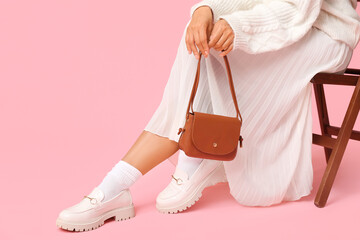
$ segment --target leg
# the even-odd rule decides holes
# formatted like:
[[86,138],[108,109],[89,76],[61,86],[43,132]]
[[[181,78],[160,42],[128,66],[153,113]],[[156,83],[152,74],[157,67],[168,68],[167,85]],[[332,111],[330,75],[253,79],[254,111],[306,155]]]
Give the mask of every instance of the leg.
[[[193,86],[198,61],[193,55],[189,55],[185,47],[185,31],[179,46],[178,53],[165,89],[161,103],[144,129],[149,132],[169,139],[178,142],[179,137],[177,133],[179,127],[183,127],[190,94]],[[180,150],[178,161],[174,174],[169,178],[170,182],[166,188],[158,194],[156,201],[156,207],[160,213],[174,213],[183,211],[194,204],[202,195],[203,189],[219,182],[225,182],[226,178],[223,166],[222,161],[194,158],[186,156],[183,151]],[[200,75],[199,84],[194,101],[194,111],[201,112],[213,113],[213,100],[212,95],[217,93],[209,89],[209,78],[208,74],[213,72],[211,62],[214,54],[218,55],[218,52],[212,49],[208,58],[202,58],[200,65]],[[156,159],[154,165],[165,159]],[[151,163],[141,162],[142,167]],[[228,84],[226,88],[230,89]]]
[[[198,60],[192,55],[188,54],[185,43],[186,28],[185,28],[171,72],[163,94],[161,102],[141,134],[133,145],[121,160],[113,168],[105,177],[99,187],[104,191],[106,200],[111,198],[124,189],[128,188],[140,177],[148,172],[154,167],[174,154],[178,149],[178,129],[184,125],[187,106],[195,77],[197,64]],[[198,87],[198,91],[194,100],[194,108],[198,111],[211,111],[211,103],[207,86],[205,71],[203,69],[203,75]]]
[[[174,154],[179,150],[178,143],[165,137],[160,136],[148,131],[144,130],[130,149],[122,159],[124,161],[130,164],[136,168],[140,170],[143,175],[145,174],[160,163],[167,159]],[[182,168],[187,171],[190,176],[196,167],[201,163],[202,159],[188,157],[182,151],[179,156],[178,164],[182,164]],[[194,162],[193,166],[188,166],[192,163],[190,162]]]
[[[196,72],[197,61],[194,56],[187,53],[185,43],[185,28],[178,51],[161,103],[145,128],[133,145],[121,160],[113,168],[105,177],[99,186],[95,187],[91,193],[83,198],[81,202],[62,211],[59,216],[56,222],[58,227],[69,230],[80,231],[85,231],[95,229],[104,224],[104,221],[112,217],[118,220],[128,219],[135,216],[134,208],[129,188],[137,179],[157,165],[175,153],[178,149],[178,139],[177,130],[184,125],[187,106]],[[203,67],[203,75],[198,87],[198,91],[194,103],[194,108],[197,111],[211,111],[211,103],[209,99],[205,72]]]
[[[193,55],[189,55],[186,48],[185,40],[186,30],[190,20],[184,28],[183,34],[178,49],[177,55],[171,70],[169,78],[164,91],[162,99],[158,107],[140,135],[134,144],[122,159],[138,169],[144,174],[160,163],[167,159],[177,152],[179,135],[177,135],[178,128],[183,126],[185,122],[185,116],[188,102],[195,77],[197,64],[198,60]],[[197,92],[193,103],[194,111],[208,112],[212,112],[212,108],[210,94],[207,81],[206,66],[206,60],[203,56],[201,66],[201,75]]]
[[162,137],[150,132],[144,130],[137,139],[130,149],[122,159],[136,168],[140,170],[143,175],[145,174],[160,163],[168,158],[172,155],[177,152],[178,148],[178,143],[165,137]]

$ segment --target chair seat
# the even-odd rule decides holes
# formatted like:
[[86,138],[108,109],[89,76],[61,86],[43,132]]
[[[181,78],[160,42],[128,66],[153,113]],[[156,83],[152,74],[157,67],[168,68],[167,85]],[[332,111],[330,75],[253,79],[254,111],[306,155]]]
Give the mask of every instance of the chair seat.
[[[334,73],[329,73],[321,72],[316,74],[311,80],[312,83],[319,84],[328,84],[343,85],[347,85],[356,86],[360,73],[360,69],[348,68],[347,69]],[[341,72],[345,72],[342,75]]]

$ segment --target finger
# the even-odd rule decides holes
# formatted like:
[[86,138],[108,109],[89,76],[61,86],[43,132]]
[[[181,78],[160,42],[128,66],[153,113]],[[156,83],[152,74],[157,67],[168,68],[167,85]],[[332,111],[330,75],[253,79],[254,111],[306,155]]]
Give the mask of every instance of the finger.
[[194,39],[193,34],[191,34],[189,39],[190,39],[189,41],[190,47],[192,51],[192,52],[194,55],[196,57],[198,53],[197,48],[196,48]]
[[206,31],[208,43],[207,41],[207,45],[208,44],[211,33],[213,28],[214,28],[214,24],[212,23],[210,23],[207,28]]
[[[194,34],[194,36],[196,45],[198,48],[200,52],[201,50],[202,55],[204,52],[204,50],[201,43],[199,34],[196,30]],[[197,51],[197,56],[196,56],[198,59],[199,54]]]
[[219,30],[216,24],[215,25],[211,33],[209,40],[210,40],[208,45],[210,49],[211,48],[214,47],[215,43],[219,40],[222,34]]
[[221,50],[227,50],[232,43],[233,42],[233,38],[227,38],[225,42],[223,44],[221,48]]
[[231,45],[224,51],[220,53],[220,56],[224,56],[228,54],[233,48],[233,43],[231,43]]
[[220,51],[227,48],[231,43],[231,42],[233,39],[233,37],[230,31],[226,30],[224,31],[223,31],[221,36],[217,43],[215,44],[214,48],[219,51]]
[[209,51],[207,42],[207,38],[206,29],[204,28],[202,29],[201,29],[199,34],[200,38],[200,40],[202,47],[204,51],[203,53],[205,57],[207,57],[208,51]]
[[186,47],[189,54],[191,54],[192,51],[191,50],[189,38],[189,34],[187,31],[185,38]]
[[227,40],[227,36],[224,34],[222,34],[218,41],[215,43],[214,48],[218,51],[220,51],[224,49],[223,46],[224,42]]

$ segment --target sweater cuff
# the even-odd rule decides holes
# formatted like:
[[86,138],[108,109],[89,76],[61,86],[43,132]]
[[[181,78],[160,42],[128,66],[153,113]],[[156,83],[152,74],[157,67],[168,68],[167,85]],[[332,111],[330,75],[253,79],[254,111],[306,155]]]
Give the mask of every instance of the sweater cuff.
[[191,7],[190,12],[190,18],[192,18],[192,16],[195,10],[198,8],[202,6],[206,6],[210,7],[211,10],[213,15],[213,22],[216,22],[219,18],[220,14],[222,14],[222,11],[220,11],[224,8],[219,4],[219,1],[209,0],[204,0],[197,3]]
[[229,24],[233,31],[234,35],[233,46],[233,50],[239,49],[243,49],[244,51],[251,42],[250,39],[250,35],[243,32],[241,28],[250,28],[249,26],[239,25],[242,23],[239,23],[239,19],[235,17],[232,15],[221,15],[223,16],[219,16],[219,20],[223,19],[224,20]]

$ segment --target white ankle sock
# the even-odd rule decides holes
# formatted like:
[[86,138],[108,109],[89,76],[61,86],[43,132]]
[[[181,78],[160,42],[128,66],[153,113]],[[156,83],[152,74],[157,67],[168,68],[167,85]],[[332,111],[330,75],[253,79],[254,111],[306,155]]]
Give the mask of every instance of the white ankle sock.
[[178,167],[186,172],[190,178],[195,171],[203,160],[203,158],[199,158],[191,157],[187,156],[183,150],[178,150],[180,151],[178,157]]
[[138,180],[142,175],[142,174],[138,169],[134,167],[130,164],[122,160],[120,160],[107,174],[99,185],[98,187],[104,192],[105,196],[104,201],[106,201],[112,198],[118,194],[123,190],[128,188]]

